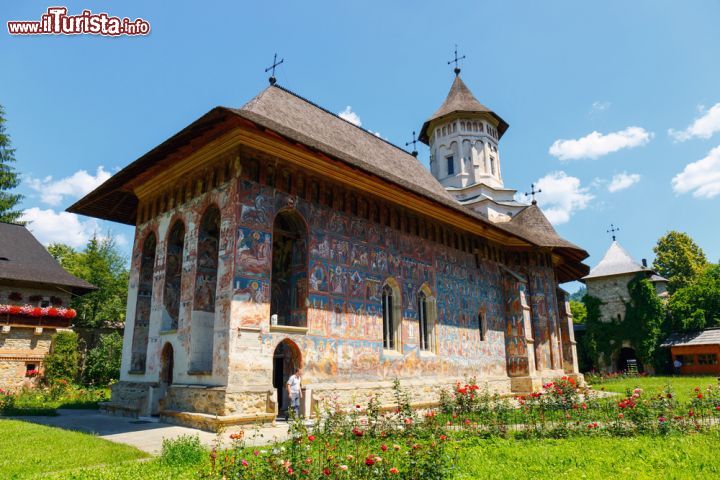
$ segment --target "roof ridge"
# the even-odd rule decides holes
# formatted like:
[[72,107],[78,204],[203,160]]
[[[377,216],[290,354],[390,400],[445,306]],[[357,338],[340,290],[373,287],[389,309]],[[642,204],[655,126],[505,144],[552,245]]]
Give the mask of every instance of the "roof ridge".
[[338,114],[333,112],[311,100],[289,89],[278,84],[274,84],[267,88],[262,93],[273,87],[277,88],[298,98],[327,113],[337,118],[378,139],[416,159],[418,158],[412,156],[410,152],[382,137],[356,124],[345,119]]

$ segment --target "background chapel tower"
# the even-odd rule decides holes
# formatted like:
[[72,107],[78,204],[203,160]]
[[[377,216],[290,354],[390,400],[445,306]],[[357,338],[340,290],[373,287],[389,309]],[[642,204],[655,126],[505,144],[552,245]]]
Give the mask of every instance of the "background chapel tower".
[[460,69],[456,67],[454,80],[446,99],[439,109],[424,123],[418,139],[430,147],[430,168],[433,175],[445,188],[454,197],[462,204],[482,214],[492,221],[497,222],[509,221],[528,205],[515,201],[516,190],[504,188],[498,143],[509,126],[500,116],[478,101],[460,77]]

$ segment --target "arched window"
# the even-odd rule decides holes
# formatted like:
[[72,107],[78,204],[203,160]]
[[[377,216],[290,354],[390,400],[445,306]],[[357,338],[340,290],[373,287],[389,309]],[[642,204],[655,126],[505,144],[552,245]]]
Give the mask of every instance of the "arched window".
[[401,303],[398,285],[393,281],[389,279],[383,287],[382,294],[383,337],[383,348],[390,350],[401,350],[400,333]]
[[213,337],[215,318],[215,305],[218,270],[218,254],[220,227],[220,210],[214,205],[208,208],[199,222],[195,284],[191,324],[190,373],[201,374],[209,374],[212,370]]
[[130,371],[136,373],[145,373],[146,364],[153,285],[154,268],[156,249],[156,238],[154,233],[150,233],[143,243],[139,271],[138,288],[132,342]]
[[162,330],[175,330],[178,326],[179,311],[181,292],[181,287],[184,251],[184,241],[185,231],[183,222],[178,220],[171,227],[167,242],[165,278],[163,300],[165,309],[163,313]]
[[307,326],[306,309],[306,301],[308,288],[307,281],[307,270],[308,266],[307,253],[307,228],[304,220],[296,211],[287,210],[279,212],[273,224],[272,276],[271,293],[271,315],[277,315],[277,325],[295,326],[303,327]]

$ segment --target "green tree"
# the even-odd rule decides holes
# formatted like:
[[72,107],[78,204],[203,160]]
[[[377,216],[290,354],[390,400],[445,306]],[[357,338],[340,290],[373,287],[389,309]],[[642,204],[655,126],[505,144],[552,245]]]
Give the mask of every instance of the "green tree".
[[126,260],[119,252],[113,240],[109,237],[101,239],[94,235],[82,251],[77,251],[67,245],[57,244],[50,245],[48,250],[55,259],[70,273],[87,281],[97,287],[95,291],[83,296],[74,298],[71,302],[71,307],[77,309],[78,315],[74,323],[79,326],[92,328],[104,326],[120,321],[124,321],[126,305],[129,273],[126,264]]
[[5,133],[6,129],[5,125],[6,121],[4,108],[0,104],[0,221],[14,223],[24,223],[17,221],[22,214],[22,212],[16,208],[24,196],[14,193],[8,193],[19,185],[20,181],[17,173],[11,164],[15,162],[14,150],[11,145],[10,136]]
[[698,330],[703,328],[720,326],[720,265],[710,265],[690,284],[677,290],[670,299],[668,305],[670,313],[672,329],[681,331],[690,330]]
[[573,316],[573,323],[585,323],[587,315],[587,309],[584,303],[574,300],[570,300],[570,306],[571,312]]
[[78,336],[75,332],[63,331],[56,334],[52,342],[50,352],[44,359],[44,374],[47,381],[52,384],[59,380],[63,380],[69,382],[74,382],[78,375],[80,358]]
[[653,250],[656,256],[652,267],[658,274],[668,278],[668,289],[671,294],[680,288],[686,286],[705,269],[708,263],[705,255],[701,248],[685,232],[671,231],[661,236]]
[[90,350],[87,355],[83,375],[85,382],[92,385],[106,386],[118,380],[120,373],[123,338],[116,332],[101,336],[97,346]]
[[662,368],[661,353],[659,346],[669,332],[667,327],[665,306],[662,300],[658,297],[655,287],[648,279],[639,274],[627,284],[630,297],[630,301],[626,303],[626,312],[621,333],[635,348],[639,359],[646,364],[654,364],[657,368]]

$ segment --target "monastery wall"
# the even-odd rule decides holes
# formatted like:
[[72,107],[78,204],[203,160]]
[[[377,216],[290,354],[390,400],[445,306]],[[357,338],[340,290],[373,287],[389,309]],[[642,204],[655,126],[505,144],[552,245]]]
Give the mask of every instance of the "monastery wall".
[[[239,421],[274,418],[277,404],[273,375],[276,347],[283,341],[293,349],[291,362],[304,366],[303,382],[308,394],[305,411],[328,402],[365,403],[369,394],[380,396],[381,403],[392,403],[392,380],[397,378],[410,389],[415,405],[437,404],[440,390],[473,378],[493,391],[510,392],[511,377],[552,376],[563,372],[555,278],[552,267],[533,256],[518,258],[513,266],[519,277],[502,267],[499,257],[479,256],[347,213],[348,209],[314,202],[244,178],[236,178],[138,225],[133,252],[121,377],[122,382],[113,389],[113,405],[129,405],[141,413],[161,410],[167,420],[211,428],[202,413]],[[293,291],[293,326],[271,325],[273,222],[280,211],[295,211],[306,223],[304,274],[308,280]],[[199,334],[193,321],[202,316],[206,325],[209,308],[198,308],[197,300],[206,286],[198,281],[197,262],[204,257],[198,235],[199,220],[212,204],[220,209],[221,222],[217,258],[218,271],[212,325],[211,370],[194,372],[192,358]],[[399,348],[383,349],[382,286],[388,279],[398,289],[400,318]],[[437,318],[429,351],[419,349],[418,296],[421,289],[430,292],[428,302]],[[173,386],[162,388],[164,349],[172,345]],[[169,233],[178,219],[184,223],[183,250],[168,248]],[[169,294],[179,299],[176,328],[169,328],[173,314],[167,300]],[[157,240],[154,257],[143,254],[144,242],[152,233]],[[181,274],[165,282],[173,262],[181,266]],[[150,258],[151,269],[142,270],[143,258]],[[143,335],[134,334],[136,321]],[[145,301],[141,291],[152,291]],[[140,356],[147,341],[146,358]]]

